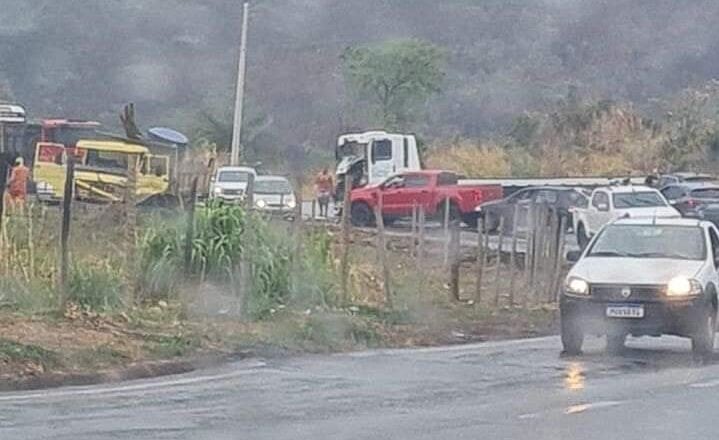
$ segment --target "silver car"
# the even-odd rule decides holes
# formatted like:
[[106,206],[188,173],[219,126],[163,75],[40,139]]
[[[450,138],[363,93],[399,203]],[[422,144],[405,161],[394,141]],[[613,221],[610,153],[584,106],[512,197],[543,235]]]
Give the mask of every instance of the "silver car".
[[598,232],[582,253],[570,251],[568,258],[576,261],[565,281],[560,301],[562,343],[566,354],[580,354],[585,333],[606,335],[608,351],[618,351],[622,349],[627,335],[637,336],[670,334],[691,338],[693,351],[699,355],[713,352],[716,322],[719,255],[719,233],[713,223],[694,219],[632,218],[611,222]]

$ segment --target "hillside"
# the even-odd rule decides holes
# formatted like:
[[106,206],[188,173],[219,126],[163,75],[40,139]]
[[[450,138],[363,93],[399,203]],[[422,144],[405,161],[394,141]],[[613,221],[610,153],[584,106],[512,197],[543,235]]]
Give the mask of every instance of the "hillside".
[[[719,3],[709,0],[448,0],[439,2],[426,0],[263,0],[252,5],[247,93],[250,117],[264,115],[267,133],[258,139],[255,148],[280,148],[289,144],[307,144],[328,148],[338,130],[364,126],[364,121],[353,119],[352,104],[346,99],[338,57],[345,47],[389,38],[413,36],[428,40],[448,50],[448,71],[442,94],[429,103],[426,120],[411,128],[430,138],[456,135],[477,136],[506,130],[513,118],[525,111],[544,110],[574,85],[586,96],[630,101],[649,112],[656,101],[719,74],[719,30],[712,21],[719,13]],[[191,133],[200,110],[223,116],[231,105],[241,18],[241,2],[234,0],[125,0],[117,3],[86,0],[0,0],[3,13],[0,17],[0,87],[25,104],[34,116],[58,115],[93,118],[116,124],[116,113],[125,101],[137,102],[139,119],[144,125],[168,123]]]

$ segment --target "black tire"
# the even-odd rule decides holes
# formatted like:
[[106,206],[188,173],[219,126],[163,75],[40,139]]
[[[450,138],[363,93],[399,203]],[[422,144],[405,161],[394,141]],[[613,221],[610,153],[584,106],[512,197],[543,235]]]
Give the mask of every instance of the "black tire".
[[462,215],[462,220],[465,224],[471,228],[476,230],[479,222],[479,218],[478,215],[474,214],[466,214]]
[[584,226],[581,222],[577,228],[577,240],[579,247],[581,250],[585,249],[588,244],[590,240],[590,238],[587,234]]
[[[450,201],[449,206],[449,220],[450,224],[461,219],[461,213],[458,206],[454,202]],[[444,227],[445,213],[445,201],[442,201],[438,206],[437,212],[440,217],[440,222]]]
[[611,354],[619,354],[625,349],[626,334],[620,333],[622,334],[606,334],[606,351]]
[[582,347],[584,339],[584,334],[583,329],[579,326],[574,318],[568,316],[564,312],[561,315],[561,339],[563,347],[563,354],[573,356],[582,354]]
[[372,226],[374,223],[374,215],[371,209],[366,203],[359,202],[352,204],[350,213],[351,221],[353,226],[362,227]]
[[495,214],[487,212],[484,216],[484,228],[483,232],[488,233],[493,233],[497,231],[499,224],[499,218]]
[[397,217],[395,217],[383,216],[383,225],[386,226],[391,226],[398,220]]
[[699,314],[696,321],[697,327],[691,337],[692,345],[692,350],[695,355],[705,356],[713,353],[714,349],[714,343],[716,328],[716,311],[712,305],[708,304],[703,312]]

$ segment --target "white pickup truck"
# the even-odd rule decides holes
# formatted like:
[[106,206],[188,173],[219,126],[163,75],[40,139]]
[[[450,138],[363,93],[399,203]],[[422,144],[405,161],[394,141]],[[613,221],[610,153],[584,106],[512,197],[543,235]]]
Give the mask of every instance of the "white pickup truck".
[[593,191],[587,208],[574,208],[573,213],[573,224],[579,246],[583,249],[594,235],[606,224],[615,219],[622,217],[651,217],[664,218],[681,217],[680,213],[670,205],[665,198],[658,190],[646,186],[627,185],[623,186],[611,186],[598,188]]

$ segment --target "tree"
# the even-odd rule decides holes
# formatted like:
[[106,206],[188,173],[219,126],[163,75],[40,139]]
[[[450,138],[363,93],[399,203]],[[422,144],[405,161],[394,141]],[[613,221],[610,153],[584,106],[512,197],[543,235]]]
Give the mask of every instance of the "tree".
[[403,39],[401,40],[389,40],[373,45],[347,48],[341,56],[346,84],[361,98],[369,102],[378,110],[378,119],[388,128],[398,127],[405,124],[421,104],[425,103],[430,96],[439,92],[444,75],[444,51],[431,43],[416,39]]

